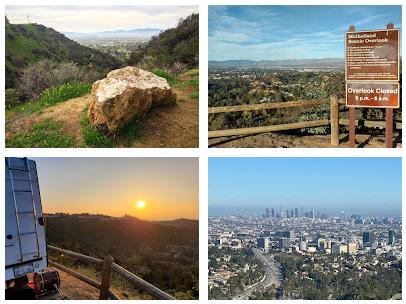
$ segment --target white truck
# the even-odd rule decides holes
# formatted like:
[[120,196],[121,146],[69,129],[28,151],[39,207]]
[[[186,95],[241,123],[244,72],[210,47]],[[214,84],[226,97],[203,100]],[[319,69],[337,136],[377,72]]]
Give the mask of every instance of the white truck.
[[47,268],[47,251],[45,233],[45,220],[43,214],[38,180],[36,166],[35,162],[26,158],[5,158],[5,279],[8,287],[10,282],[15,282],[11,285],[15,286],[28,281],[27,275],[36,272],[40,272]]

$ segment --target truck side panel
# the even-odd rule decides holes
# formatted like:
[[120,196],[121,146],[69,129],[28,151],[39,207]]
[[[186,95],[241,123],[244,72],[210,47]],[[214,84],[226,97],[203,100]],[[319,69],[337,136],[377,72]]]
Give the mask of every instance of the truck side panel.
[[20,267],[27,263],[27,270],[32,266],[33,271],[42,271],[47,265],[45,231],[39,187],[35,161],[18,158],[8,158],[6,161],[6,280],[13,279],[19,271],[15,271],[15,267]]

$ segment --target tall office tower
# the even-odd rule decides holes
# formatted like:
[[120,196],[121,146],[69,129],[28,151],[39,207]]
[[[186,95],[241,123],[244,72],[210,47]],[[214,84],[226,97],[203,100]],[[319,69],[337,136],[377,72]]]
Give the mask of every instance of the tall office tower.
[[295,208],[295,212],[294,215],[297,219],[299,216],[299,208]]
[[271,217],[274,218],[275,218],[275,212],[274,208],[271,208]]
[[261,237],[257,239],[257,244],[258,248],[260,248],[264,250],[266,252],[268,252],[269,248],[269,238],[265,237]]
[[366,231],[364,232],[363,233],[363,243],[364,247],[367,246],[372,246],[376,239],[375,233],[370,231]]
[[391,230],[389,230],[389,235],[388,244],[390,245],[394,245],[395,243],[395,231]]
[[304,217],[304,210],[302,206],[301,208],[300,217]]
[[341,222],[345,222],[346,220],[346,216],[345,211],[340,211],[340,220]]
[[282,204],[281,206],[280,211],[280,217],[281,219],[285,218],[285,215]]
[[268,218],[269,218],[271,213],[271,209],[270,208],[266,208],[265,213],[265,217]]
[[315,210],[313,209],[311,210],[310,211],[310,216],[309,217],[313,219],[315,219]]

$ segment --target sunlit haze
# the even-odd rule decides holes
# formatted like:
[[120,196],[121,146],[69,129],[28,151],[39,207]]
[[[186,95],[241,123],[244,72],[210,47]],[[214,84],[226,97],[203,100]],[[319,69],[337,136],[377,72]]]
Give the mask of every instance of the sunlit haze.
[[6,15],[11,23],[25,23],[29,22],[41,24],[45,26],[50,27],[60,32],[70,32],[87,33],[118,30],[126,30],[146,28],[157,28],[162,30],[173,27],[177,24],[180,18],[184,18],[194,13],[198,13],[198,6],[6,6]]
[[103,214],[113,216],[129,215],[148,220],[165,220],[181,218],[198,219],[198,158],[33,158],[37,163],[37,167],[43,208],[45,213],[53,213],[57,212]]

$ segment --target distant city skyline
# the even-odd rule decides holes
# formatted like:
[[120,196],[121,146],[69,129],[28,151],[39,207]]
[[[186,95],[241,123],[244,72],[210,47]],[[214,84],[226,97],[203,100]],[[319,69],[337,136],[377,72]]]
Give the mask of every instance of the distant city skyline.
[[60,32],[93,33],[98,32],[120,30],[128,30],[146,28],[157,28],[163,30],[173,27],[179,22],[180,18],[184,18],[194,13],[198,13],[198,6],[153,6],[131,5],[124,6],[116,5],[112,6],[64,5],[57,6],[47,5],[28,6],[6,5],[5,12],[7,17],[11,23],[37,23],[54,29]]
[[226,158],[209,158],[209,216],[234,215],[251,215],[255,212],[257,216],[262,216],[267,208],[273,208],[278,212],[281,205],[286,209],[302,208],[306,211],[313,209],[329,216],[339,216],[342,209],[349,216],[353,214],[364,216],[401,216],[401,158]]
[[357,30],[384,29],[389,22],[394,23],[396,29],[402,27],[402,9],[401,5],[381,6],[374,5],[370,6],[362,5],[355,6],[345,5],[327,5],[321,6],[301,5],[233,6],[227,6],[209,5],[208,13],[209,17],[209,40],[209,60],[269,60],[302,59],[344,58],[344,34],[348,29],[350,25],[355,25]]

